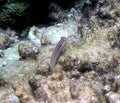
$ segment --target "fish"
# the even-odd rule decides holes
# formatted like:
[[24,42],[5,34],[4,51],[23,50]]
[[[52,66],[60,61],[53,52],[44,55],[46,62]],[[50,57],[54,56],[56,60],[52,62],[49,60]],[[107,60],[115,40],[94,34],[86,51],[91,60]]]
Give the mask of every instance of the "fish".
[[63,51],[66,44],[66,37],[61,37],[60,41],[58,42],[51,56],[50,61],[50,69],[53,73],[55,70],[55,66],[57,61],[59,57]]

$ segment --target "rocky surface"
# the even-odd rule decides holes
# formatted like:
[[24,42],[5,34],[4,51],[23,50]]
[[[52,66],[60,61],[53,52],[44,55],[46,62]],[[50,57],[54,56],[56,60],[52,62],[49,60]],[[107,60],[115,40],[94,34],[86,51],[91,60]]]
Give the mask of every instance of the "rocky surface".
[[12,85],[13,90],[14,88],[15,94],[19,99],[21,103],[35,103],[31,98],[26,92],[22,86],[17,82],[14,82]]
[[[120,101],[120,45],[119,47],[120,40],[119,36],[120,32],[120,28],[119,7],[120,2],[116,0],[115,1],[109,0],[104,0],[96,2],[96,0],[93,0],[95,4],[86,4],[82,11],[78,8],[80,7],[79,2],[65,14],[67,18],[63,23],[58,23],[53,26],[43,27],[38,27],[34,26],[30,28],[28,36],[24,41],[16,37],[12,39],[14,42],[10,45],[5,48],[0,50],[0,87],[0,99],[1,103],[119,103]],[[50,63],[50,59],[55,47],[59,41],[62,36],[66,37],[66,45],[63,47],[65,48],[59,56],[58,60],[56,61],[55,70],[54,72],[51,72],[49,64]],[[4,41],[9,42],[4,39],[0,45],[6,45]],[[1,33],[5,34],[4,33],[1,29]],[[11,40],[7,34],[8,38]],[[58,17],[60,13],[58,13]]]
[[37,55],[39,52],[39,51],[36,47],[29,45],[23,44],[19,44],[18,48],[19,56],[20,54],[21,58],[25,59],[26,58],[31,58],[36,59]]

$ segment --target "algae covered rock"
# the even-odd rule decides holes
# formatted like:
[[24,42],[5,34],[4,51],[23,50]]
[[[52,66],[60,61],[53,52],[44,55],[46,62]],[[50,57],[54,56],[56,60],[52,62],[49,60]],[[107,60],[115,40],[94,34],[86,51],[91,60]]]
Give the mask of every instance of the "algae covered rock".
[[119,103],[120,101],[120,93],[118,93],[110,92],[105,95],[107,99],[110,103]]
[[36,55],[37,56],[39,52],[38,48],[35,47],[30,45],[24,44],[19,44],[18,49],[19,54],[21,57],[22,58],[31,58],[36,59]]
[[20,102],[25,103],[35,103],[35,102],[31,97],[26,91],[22,85],[18,82],[14,82],[12,85],[12,87],[14,91],[16,96],[19,98]]
[[64,77],[64,75],[62,71],[60,69],[59,71],[55,71],[52,75],[52,80],[62,80]]
[[12,42],[8,37],[9,36],[1,35],[0,36],[0,49],[5,49],[9,47]]
[[42,65],[42,63],[38,65],[36,72],[36,74],[44,76],[46,76],[50,75],[50,69],[48,64],[47,63],[43,63]]
[[36,98],[41,101],[47,102],[46,101],[48,100],[48,96],[46,92],[42,86],[41,85],[40,81],[36,78],[34,76],[30,76],[29,79],[29,83],[31,87],[35,97]]

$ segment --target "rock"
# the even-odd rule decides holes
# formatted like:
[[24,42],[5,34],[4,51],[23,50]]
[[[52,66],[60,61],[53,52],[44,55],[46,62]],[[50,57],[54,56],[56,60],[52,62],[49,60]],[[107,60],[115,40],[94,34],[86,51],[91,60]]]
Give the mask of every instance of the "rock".
[[19,60],[21,58],[18,51],[18,45],[20,44],[16,44],[16,45],[5,50],[4,50],[3,54],[4,52],[4,58],[8,60]]
[[52,80],[60,80],[64,79],[64,75],[62,71],[63,70],[58,70],[54,72],[51,77],[52,77]]
[[108,103],[120,103],[120,94],[118,93],[112,92],[110,92],[105,95],[105,96],[107,100],[108,101],[110,102]]
[[41,45],[47,45],[51,43],[46,35],[42,35],[41,38]]
[[80,95],[79,88],[78,89],[76,85],[70,87],[70,91],[72,99],[77,99],[79,96]]
[[70,78],[74,78],[79,79],[80,75],[80,74],[81,73],[76,70],[72,70],[74,71],[70,71],[68,74],[69,79]]
[[50,45],[48,44],[52,44],[54,45],[58,43],[62,36],[63,37],[67,37],[73,34],[77,31],[77,26],[75,22],[72,22],[68,21],[70,22],[66,21],[68,22],[61,24],[63,23],[59,23],[53,26],[48,27],[44,28],[46,27],[40,28],[40,29],[34,26],[30,28],[28,35],[28,37],[32,43],[36,45],[36,46],[40,46],[45,44]]
[[50,69],[48,64],[47,63],[43,63],[42,65],[42,63],[38,65],[36,72],[36,74],[44,76],[48,76],[50,73]]
[[0,88],[5,86],[7,82],[5,80],[1,78],[0,79]]
[[12,42],[7,36],[1,35],[0,36],[0,49],[4,49],[3,50],[9,47]]
[[72,88],[71,86],[70,91],[72,99],[76,99],[79,100],[79,103],[104,103],[100,101],[102,101],[100,97],[101,96],[96,93],[98,92],[88,86],[85,86],[83,89],[76,85],[73,86],[72,84]]
[[[119,16],[120,12],[119,13],[120,8],[119,1],[114,1],[114,2],[111,0],[110,1],[106,0],[107,1],[103,0],[102,1],[98,1],[99,8],[98,9],[97,13],[100,18],[102,18],[102,19],[104,22],[104,27],[106,27],[110,26],[110,27],[115,25],[115,23],[117,19],[118,17],[119,19],[120,14]],[[111,8],[114,6],[116,8]],[[106,21],[107,19],[107,23]]]
[[[102,103],[99,101],[102,101],[98,98],[97,93],[94,89],[93,89],[89,87],[85,87],[83,90],[82,89],[80,94],[81,100],[80,99],[79,103],[85,103],[83,102],[88,103]],[[91,96],[91,94],[92,94],[92,95]]]
[[115,41],[113,45],[113,47],[120,48],[120,39],[119,32],[120,34],[120,29],[118,29],[114,36],[114,41]]
[[105,94],[109,92],[110,90],[111,92],[111,86],[109,85],[105,85],[103,89],[103,94]]
[[68,16],[66,15],[65,14],[65,13],[60,6],[59,7],[56,2],[55,4],[54,2],[50,4],[49,7],[49,14],[50,18],[51,18],[55,21],[63,22],[65,18],[67,19],[68,18],[64,16]]
[[37,81],[39,80],[34,77],[36,76],[30,76],[29,79],[29,84],[33,90],[35,90],[40,87],[41,87],[41,85],[39,81]]
[[120,92],[120,75],[116,75],[118,76],[115,76],[115,81],[112,85],[112,86],[114,90],[114,91],[119,92]]
[[107,74],[102,76],[103,80],[103,84],[105,84],[106,86],[106,84],[110,85],[114,83],[115,81],[114,75],[112,74]]
[[30,28],[28,35],[28,37],[33,44],[37,46],[41,46],[41,44],[40,37],[42,36],[39,37],[35,35],[38,33],[38,28],[34,26]]
[[44,102],[48,101],[48,97],[46,93],[42,87],[37,88],[39,89],[34,90],[34,94],[35,98],[41,101],[45,101]]
[[50,93],[49,97],[50,95],[49,99],[50,97],[50,102],[53,103],[59,103],[57,102],[62,103],[71,102],[71,97],[69,89],[69,83],[68,85],[69,81],[66,81],[62,80],[65,82],[57,81],[53,81],[49,84],[48,85],[48,89],[49,89],[48,93]]
[[113,45],[114,45],[116,40],[115,37],[116,34],[115,31],[109,31],[107,35],[107,38],[110,43],[111,47],[113,47]]
[[4,58],[2,57],[4,57],[4,53],[3,50],[0,50],[0,57]]
[[29,94],[28,96],[28,94],[22,86],[22,85],[17,82],[14,82],[12,85],[13,91],[14,89],[15,94],[19,99],[21,103],[35,103],[35,102],[30,96]]
[[58,62],[62,67],[63,70],[66,71],[72,70],[79,69],[79,66],[80,62],[77,57],[75,57],[70,55],[66,55],[62,57],[58,60]]
[[37,99],[44,102],[48,101],[48,97],[46,92],[43,88],[40,83],[35,77],[31,76],[29,79],[29,83],[31,87],[35,97]]
[[[94,69],[94,65],[95,63],[88,62],[87,60],[83,60],[76,56],[75,57],[73,52],[73,54],[69,54],[65,53],[65,55],[61,56],[59,60],[58,59],[58,64],[59,64],[62,66],[62,70],[67,71],[74,71],[70,73],[74,73],[73,72],[75,73],[76,71],[76,75],[77,73],[79,77],[79,72],[84,72],[89,71]],[[66,50],[67,52],[67,49]]]
[[119,75],[115,76],[109,74],[105,74],[107,75],[102,76],[103,80],[103,83],[105,86],[103,90],[103,91],[105,94],[111,91],[118,92],[120,91],[120,81],[119,77],[120,79]]
[[18,49],[19,55],[22,57],[20,58],[26,59],[24,58],[29,58],[36,59],[39,52],[38,48],[35,47],[27,44],[19,44]]

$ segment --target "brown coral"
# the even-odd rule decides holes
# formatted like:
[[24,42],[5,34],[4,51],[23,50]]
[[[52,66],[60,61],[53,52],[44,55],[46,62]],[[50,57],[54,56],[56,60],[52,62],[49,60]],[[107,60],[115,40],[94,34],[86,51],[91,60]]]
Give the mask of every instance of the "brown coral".
[[30,45],[24,44],[19,44],[18,49],[19,54],[21,57],[22,58],[31,58],[36,59],[36,57],[39,52],[38,48],[35,47]]
[[43,88],[40,83],[34,76],[30,76],[29,79],[29,83],[31,87],[34,94],[35,98],[41,101],[46,102],[48,99],[47,93],[46,92]]
[[12,85],[13,90],[14,89],[15,94],[19,99],[21,103],[35,103],[35,101],[30,97],[22,86],[22,85],[17,82],[14,82]]

